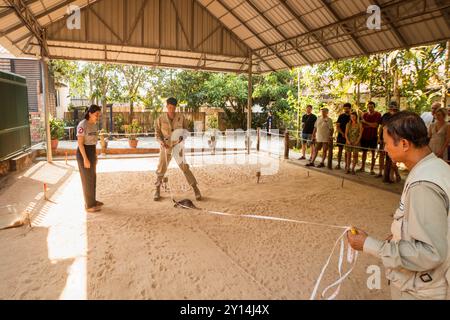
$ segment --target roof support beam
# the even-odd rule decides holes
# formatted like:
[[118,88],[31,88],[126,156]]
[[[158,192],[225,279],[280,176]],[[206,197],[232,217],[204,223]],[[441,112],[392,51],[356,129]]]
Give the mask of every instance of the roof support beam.
[[[246,1],[264,20],[285,40],[287,40],[285,36],[273,22],[265,16],[264,12],[261,12],[258,7],[254,4],[252,0],[246,0]],[[290,42],[294,49],[308,64],[312,64],[312,63],[309,58],[308,58],[297,48]]]
[[45,31],[34,16],[30,9],[27,6],[23,0],[6,0],[7,3],[12,7],[19,18],[36,38],[41,46],[42,52],[45,56],[48,56],[49,52],[47,47]]
[[[38,20],[47,15],[49,15],[53,12],[58,10],[68,5],[71,5],[69,4],[75,1],[73,0],[68,0],[49,8],[43,12],[38,14],[35,16],[37,20]],[[24,24],[20,23],[16,25],[15,25],[8,29],[3,32],[7,33],[10,33],[15,31],[24,26],[22,25]]]
[[[247,46],[246,45],[243,49],[241,43],[244,44],[241,39],[238,38],[235,33],[230,30],[227,26],[225,26],[223,22],[218,19],[218,23],[223,27],[222,30],[228,30],[231,38],[233,39],[242,51],[242,52],[251,51],[251,49]],[[264,60],[259,53],[255,52],[252,53],[257,56],[271,71],[275,71],[275,70],[270,64],[265,61]],[[204,9],[207,10],[207,6],[203,6]],[[198,5],[201,5],[200,1]],[[222,42],[223,40],[223,35],[222,37]]]
[[[258,48],[254,52],[265,58],[272,56],[275,53],[281,53],[292,50],[292,46],[287,43],[289,41],[294,42],[297,47],[304,48],[305,52],[309,50],[305,48],[317,45],[317,38],[321,41],[340,41],[357,33],[375,34],[389,31],[390,29],[386,26],[382,26],[380,30],[368,30],[366,25],[367,19],[367,14],[365,11],[336,22],[313,30],[298,36],[294,36],[286,41],[280,41],[271,45]],[[388,2],[384,5],[380,5],[380,9],[386,11],[392,20],[396,21],[396,25],[403,25],[403,23],[409,23],[413,19],[421,17],[423,22],[426,20],[425,16],[433,14],[445,12],[450,9],[450,1],[446,0],[442,1],[416,0],[401,0],[393,2]],[[395,48],[402,48],[400,46]]]
[[126,39],[126,43],[128,43],[130,40],[140,20],[143,19],[144,11],[148,3],[148,0],[144,0],[144,1],[141,7],[134,23],[131,30],[128,35]]
[[[311,29],[307,24],[305,21],[295,10],[287,1],[288,0],[279,0],[280,4],[286,9],[307,32],[311,32]],[[337,59],[337,57],[327,48],[325,44],[324,44],[320,41],[317,42],[321,45],[322,49],[326,51],[329,56],[333,59]]]
[[124,41],[113,29],[101,16],[97,13],[93,7],[90,7],[90,12],[92,12],[97,18],[112,34],[122,43],[124,43]]
[[177,22],[180,26],[186,41],[191,51],[193,51],[193,45],[190,40],[184,27],[179,14],[178,9],[176,5],[173,0],[170,0],[173,7],[175,11],[176,15],[176,20]]
[[[320,2],[327,10],[332,16],[333,18],[339,22],[341,22],[341,18],[336,11],[331,5],[331,1],[329,0],[320,0]],[[369,51],[365,47],[359,40],[359,39],[352,34],[350,34],[350,36],[353,41],[357,46],[360,51],[365,55],[367,55]],[[341,25],[345,28],[347,27],[345,24]]]
[[[255,30],[249,26],[238,16],[234,13],[232,8],[221,0],[217,0],[217,2],[221,4],[226,10],[228,10],[233,17],[238,20],[240,24],[244,26],[252,32],[259,41],[263,43],[267,48],[269,45],[265,40],[261,38]],[[278,53],[274,52],[275,56],[279,59],[284,63],[286,67],[290,68],[294,66],[292,66],[281,56]]]
[[[14,13],[15,11],[10,5],[10,8],[1,12],[0,13],[0,19],[6,16]],[[38,0],[27,0],[29,1],[25,1],[26,5],[30,5],[34,3],[40,1]]]
[[[404,48],[408,47],[408,44],[406,40],[402,34],[400,32],[395,25],[391,20],[390,15],[384,11],[381,11],[382,16],[384,16],[387,24],[400,42],[401,46],[406,47]],[[378,0],[373,0],[373,3],[379,7],[380,7]]]

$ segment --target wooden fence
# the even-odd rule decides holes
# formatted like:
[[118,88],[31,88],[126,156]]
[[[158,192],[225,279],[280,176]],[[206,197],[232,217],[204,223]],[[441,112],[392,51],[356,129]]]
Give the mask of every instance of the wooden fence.
[[[107,112],[107,126],[106,130],[109,132],[120,132],[123,130],[120,128],[116,128],[122,125],[126,125],[131,123],[130,116],[128,112],[113,112],[113,128],[110,128],[110,112]],[[134,120],[136,120],[142,128],[144,132],[150,132],[154,131],[155,124],[155,120],[151,112],[134,112]],[[194,127],[194,123],[200,124],[197,130],[205,130],[206,124],[206,117],[205,112],[182,112],[191,123],[191,129],[195,128]],[[64,112],[64,120],[73,122],[76,124],[83,119],[83,113],[78,113],[78,119],[74,112]],[[100,118],[100,127],[103,120]]]

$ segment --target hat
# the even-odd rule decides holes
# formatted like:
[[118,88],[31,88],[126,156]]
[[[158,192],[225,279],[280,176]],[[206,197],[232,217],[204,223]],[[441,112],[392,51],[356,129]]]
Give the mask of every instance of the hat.
[[389,104],[389,109],[398,110],[399,110],[399,108],[396,101],[391,101]]
[[329,112],[329,109],[327,107],[323,107],[322,106],[321,111],[324,111]]

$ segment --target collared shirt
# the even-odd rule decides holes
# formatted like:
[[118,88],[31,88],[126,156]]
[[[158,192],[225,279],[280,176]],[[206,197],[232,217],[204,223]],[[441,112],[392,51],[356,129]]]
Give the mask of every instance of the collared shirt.
[[77,137],[84,137],[84,145],[96,145],[98,140],[98,127],[96,123],[92,124],[88,120],[84,119],[78,124],[77,129]]
[[176,113],[172,120],[169,118],[167,112],[158,118],[156,122],[155,135],[158,142],[164,142],[169,145],[173,142],[176,142],[181,135],[183,135],[182,130],[183,129],[187,130],[189,126],[188,121],[182,113]]
[[[398,289],[412,293],[421,298],[430,297],[434,294],[430,291],[417,292],[422,289],[439,288],[437,296],[442,296],[448,285],[440,272],[439,268],[446,268],[445,261],[448,261],[448,235],[449,223],[448,216],[450,203],[448,185],[446,181],[450,171],[441,160],[431,153],[416,164],[408,176],[399,205],[395,213],[391,229],[393,236],[392,241],[381,241],[369,236],[365,241],[363,251],[381,259],[386,269],[386,276]],[[426,288],[427,282],[420,277],[424,274],[434,278],[430,287]],[[437,182],[440,178],[444,183]],[[437,274],[432,273],[436,270]]]

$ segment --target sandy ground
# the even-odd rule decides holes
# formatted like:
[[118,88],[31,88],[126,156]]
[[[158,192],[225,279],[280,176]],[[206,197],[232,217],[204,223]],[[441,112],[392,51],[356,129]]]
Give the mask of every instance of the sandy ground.
[[[335,241],[340,234],[341,230],[283,222],[208,215],[201,211],[186,210],[174,208],[167,192],[163,194],[164,200],[156,203],[152,200],[153,184],[157,158],[102,160],[98,168],[98,199],[106,203],[102,213],[86,214],[83,209],[81,186],[75,162],[47,164],[39,163],[26,172],[9,179],[0,190],[0,207],[14,203],[20,211],[27,207],[33,216],[33,226],[0,231],[0,299],[308,299],[321,269]],[[202,159],[212,164],[203,164],[195,158],[193,169],[205,199],[196,203],[197,207],[231,213],[265,215],[337,225],[358,225],[380,239],[389,233],[392,214],[399,200],[399,195],[350,182],[341,187],[341,179],[313,171],[308,178],[307,170],[282,161],[275,174],[262,177],[261,184],[256,184],[257,165],[246,163],[247,157],[231,158],[216,156],[223,164],[213,164],[212,158]],[[374,258],[362,254],[354,271],[342,286],[338,299],[389,299],[387,282],[382,275],[381,290],[368,290],[366,283],[369,276],[365,271],[369,265],[382,265]],[[176,164],[173,162],[168,174],[176,199],[194,198]],[[324,278],[321,288],[335,280],[337,275],[337,259],[334,258]],[[49,182],[51,202],[42,200],[42,182]]]

